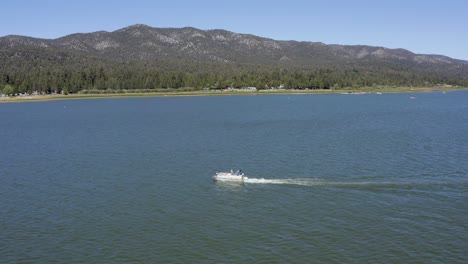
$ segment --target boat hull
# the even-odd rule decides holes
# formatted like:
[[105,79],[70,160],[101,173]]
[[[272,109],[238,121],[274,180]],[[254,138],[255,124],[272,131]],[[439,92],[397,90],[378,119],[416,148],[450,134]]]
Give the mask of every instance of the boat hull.
[[248,178],[243,175],[237,175],[229,173],[225,173],[221,172],[213,176],[213,180],[217,181],[230,182],[239,182],[241,183],[248,179]]

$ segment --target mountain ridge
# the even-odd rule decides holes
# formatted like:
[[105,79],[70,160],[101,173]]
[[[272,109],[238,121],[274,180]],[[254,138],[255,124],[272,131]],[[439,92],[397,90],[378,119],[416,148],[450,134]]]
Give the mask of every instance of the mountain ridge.
[[[452,58],[448,56],[436,54],[418,54],[402,48],[391,49],[381,46],[326,44],[321,42],[286,40],[276,40],[249,34],[242,34],[220,29],[201,30],[193,27],[171,28],[157,28],[142,24],[136,24],[112,31],[98,31],[87,33],[75,33],[53,39],[38,38],[16,35],[9,35],[0,38],[0,43],[10,40],[10,47],[20,44],[44,47],[62,48],[68,50],[78,50],[96,53],[103,56],[105,49],[123,47],[127,49],[132,48],[127,44],[138,44],[140,48],[153,46],[161,48],[165,44],[186,45],[178,49],[183,52],[185,50],[196,52],[195,46],[204,44],[195,38],[212,39],[210,45],[216,44],[221,45],[241,45],[248,50],[263,49],[270,53],[282,51],[289,54],[293,48],[313,49],[321,47],[320,52],[324,52],[326,47],[334,56],[341,56],[348,58],[361,59],[365,57],[374,57],[386,59],[390,58],[413,61],[419,63],[426,61],[434,63],[459,63],[468,64],[468,61]],[[152,48],[153,55],[143,53],[138,59],[152,59],[155,55],[164,56],[165,52]],[[120,41],[124,34],[136,41],[142,35],[146,42],[131,41],[127,43]],[[203,58],[212,60],[231,61],[227,58],[216,56],[220,58],[213,57]],[[120,59],[134,59],[125,56]],[[192,34],[189,38],[184,39],[188,34]],[[291,58],[286,55],[280,56],[277,60],[285,56]],[[116,54],[109,54],[109,56],[116,56]],[[301,59],[295,62],[302,63]],[[238,62],[245,62],[245,59]],[[91,47],[90,43],[95,43]]]
[[[468,61],[454,59],[443,55],[417,54],[403,48],[391,49],[377,46],[326,44],[319,42],[284,40],[276,40],[249,34],[242,34],[220,29],[203,30],[192,27],[174,28],[157,28],[142,24],[135,24],[112,31],[99,31],[87,33],[75,33],[53,39],[45,39],[14,35],[0,37],[0,75],[3,75],[0,85],[13,84],[31,89],[34,82],[33,71],[38,77],[44,71],[64,72],[60,78],[64,78],[84,72],[88,74],[100,70],[105,77],[101,85],[96,85],[93,78],[84,80],[78,85],[79,89],[100,87],[110,89],[121,86],[122,81],[116,74],[122,72],[132,72],[131,76],[139,76],[134,85],[140,85],[150,82],[149,88],[194,86],[198,87],[207,86],[211,87],[232,85],[268,87],[288,82],[290,87],[308,87],[317,88],[377,85],[424,85],[439,84],[468,85]],[[166,77],[180,80],[163,84],[159,77],[160,73],[178,77]],[[68,83],[68,79],[55,81],[47,86],[57,87]],[[281,72],[280,76],[272,77],[273,72]],[[29,81],[22,81],[22,75],[27,77]],[[214,75],[209,81],[205,75]]]

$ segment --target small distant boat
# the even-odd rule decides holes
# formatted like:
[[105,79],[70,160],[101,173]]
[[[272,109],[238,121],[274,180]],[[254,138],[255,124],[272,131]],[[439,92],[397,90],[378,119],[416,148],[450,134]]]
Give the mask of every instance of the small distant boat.
[[218,172],[212,177],[215,181],[234,182],[239,182],[243,183],[244,181],[248,179],[248,177],[244,176],[244,175],[241,170],[234,172],[232,170],[229,172]]

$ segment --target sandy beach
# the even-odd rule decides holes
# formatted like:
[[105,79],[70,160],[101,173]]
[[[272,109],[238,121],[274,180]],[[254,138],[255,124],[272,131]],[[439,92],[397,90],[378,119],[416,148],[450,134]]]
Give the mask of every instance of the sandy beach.
[[112,93],[90,94],[81,94],[81,93],[65,95],[60,94],[46,95],[35,95],[0,97],[0,103],[29,102],[34,102],[58,100],[94,99],[103,98],[120,98],[143,97],[160,97],[193,96],[221,96],[244,95],[254,95],[297,94],[338,94],[351,95],[374,94],[397,93],[435,92],[448,92],[453,91],[468,90],[468,87],[423,87],[419,88],[411,87],[399,87],[395,88],[384,88],[374,89],[370,88],[330,90],[273,90],[243,91],[218,90],[206,91],[182,91],[140,93]]

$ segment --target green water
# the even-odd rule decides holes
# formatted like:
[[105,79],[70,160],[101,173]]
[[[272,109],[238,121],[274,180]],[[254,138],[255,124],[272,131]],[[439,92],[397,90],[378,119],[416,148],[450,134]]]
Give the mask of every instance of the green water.
[[[295,95],[110,99],[0,104],[0,263],[347,263],[468,263],[468,207],[467,203],[468,171],[468,92],[367,95]],[[242,168],[251,180],[243,185],[214,183],[211,179],[215,172]]]

